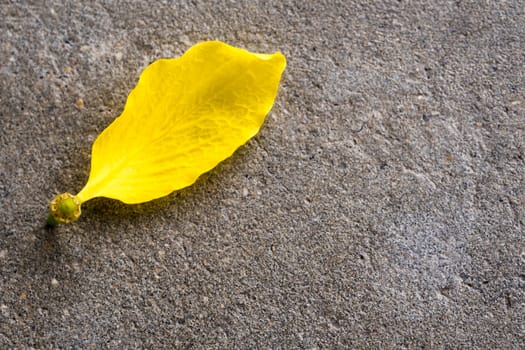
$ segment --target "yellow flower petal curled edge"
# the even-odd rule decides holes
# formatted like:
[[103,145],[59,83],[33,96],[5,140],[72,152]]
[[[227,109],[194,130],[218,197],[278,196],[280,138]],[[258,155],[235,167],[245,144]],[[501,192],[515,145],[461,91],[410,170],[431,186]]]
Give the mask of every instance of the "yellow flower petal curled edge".
[[195,44],[181,58],[156,60],[143,71],[136,86],[129,95],[122,114],[98,136],[93,145],[90,174],[87,184],[76,196],[68,194],[58,195],[51,203],[50,224],[62,223],[76,220],[80,214],[80,204],[96,197],[106,197],[116,199],[128,204],[146,202],[163,196],[194,183],[199,176],[215,167],[218,163],[231,156],[236,149],[245,143],[258,132],[273,104],[277,93],[280,79],[286,65],[286,59],[281,53],[267,54],[252,53],[217,41]]

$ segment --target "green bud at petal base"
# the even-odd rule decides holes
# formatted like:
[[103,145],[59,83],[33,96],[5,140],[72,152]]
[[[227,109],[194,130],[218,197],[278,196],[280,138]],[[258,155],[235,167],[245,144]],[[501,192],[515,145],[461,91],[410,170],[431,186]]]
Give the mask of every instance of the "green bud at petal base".
[[48,225],[55,225],[61,223],[67,223],[75,221],[80,217],[81,211],[81,203],[79,199],[75,196],[71,194],[67,193],[63,193],[56,196],[50,203],[50,214],[48,220]]

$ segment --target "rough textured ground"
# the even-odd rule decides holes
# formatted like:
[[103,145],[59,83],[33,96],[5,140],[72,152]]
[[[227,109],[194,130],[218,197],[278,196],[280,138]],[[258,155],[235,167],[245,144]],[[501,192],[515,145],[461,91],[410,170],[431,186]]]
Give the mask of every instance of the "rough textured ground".
[[[525,17],[523,1],[252,1],[132,2],[102,1],[80,2],[3,0],[0,7],[0,346],[6,348],[295,349],[377,348],[414,349],[525,349]],[[148,204],[129,206],[103,198],[85,204],[80,222],[51,230],[44,228],[48,202],[57,192],[78,192],[88,178],[91,141],[119,114],[143,67],[157,58],[178,56],[194,43],[215,38],[256,52],[282,51],[289,58],[278,99],[260,134],[192,187]],[[84,107],[74,104],[81,97]]]

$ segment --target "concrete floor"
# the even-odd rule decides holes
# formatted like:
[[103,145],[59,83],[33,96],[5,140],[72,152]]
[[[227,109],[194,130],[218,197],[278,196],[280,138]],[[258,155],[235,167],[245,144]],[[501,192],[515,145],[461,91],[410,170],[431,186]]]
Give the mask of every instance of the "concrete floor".
[[[2,1],[0,11],[0,348],[26,349],[490,349],[525,349],[525,8],[522,1],[194,1],[176,5],[169,1],[106,1],[70,2],[54,1]],[[52,229],[44,228],[49,200],[58,192],[78,192],[88,178],[91,145],[95,137],[119,114],[143,67],[159,57],[177,57],[194,43],[212,38],[257,52],[283,51],[289,62],[276,103],[259,135],[193,186],[156,201],[132,206],[103,198],[85,203],[80,221]]]

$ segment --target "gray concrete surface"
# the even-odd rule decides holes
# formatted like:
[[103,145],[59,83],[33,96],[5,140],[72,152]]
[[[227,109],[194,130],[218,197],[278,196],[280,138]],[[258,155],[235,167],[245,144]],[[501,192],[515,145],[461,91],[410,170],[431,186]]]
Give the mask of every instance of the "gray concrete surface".
[[[142,2],[92,1],[3,1],[0,5],[0,349],[74,349],[525,349],[525,8],[523,1],[242,1]],[[192,187],[150,203],[130,207],[104,198],[86,203],[80,222],[51,230],[44,228],[48,202],[58,191],[78,192],[88,177],[91,141],[117,116],[144,66],[157,58],[178,56],[194,43],[215,38],[257,52],[281,51],[289,58],[278,100],[259,135]],[[84,100],[84,108],[74,106],[79,97]]]

